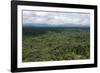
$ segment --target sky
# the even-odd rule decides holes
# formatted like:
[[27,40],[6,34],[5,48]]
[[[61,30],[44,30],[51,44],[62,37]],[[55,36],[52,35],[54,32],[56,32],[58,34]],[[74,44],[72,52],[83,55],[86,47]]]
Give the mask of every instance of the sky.
[[74,13],[70,12],[55,12],[41,11],[28,11],[24,10],[22,15],[23,19],[23,26],[42,26],[40,27],[45,26],[89,26],[90,24],[90,14],[88,13],[77,13],[79,12],[76,13],[72,12]]

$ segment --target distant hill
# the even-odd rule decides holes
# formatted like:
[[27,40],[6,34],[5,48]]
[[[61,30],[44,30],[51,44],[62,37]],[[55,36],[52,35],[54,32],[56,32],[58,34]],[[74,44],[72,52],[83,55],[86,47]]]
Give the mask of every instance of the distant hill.
[[61,24],[57,25],[55,25],[51,24],[53,25],[49,24],[35,24],[29,23],[31,24],[23,24],[23,27],[65,27],[63,28],[68,27],[85,27],[89,28],[90,27],[89,24],[83,24],[85,25],[81,24],[63,24],[59,25]]

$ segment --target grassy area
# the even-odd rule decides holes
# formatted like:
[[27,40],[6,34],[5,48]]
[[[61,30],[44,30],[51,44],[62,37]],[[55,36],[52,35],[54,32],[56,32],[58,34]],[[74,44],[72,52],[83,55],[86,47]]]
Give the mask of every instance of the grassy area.
[[69,60],[85,59],[89,59],[90,57],[90,33],[89,29],[77,29],[71,28],[73,29],[69,29],[65,28],[67,29],[58,29],[60,30],[52,29],[47,29],[41,30],[43,29],[23,29],[22,46],[22,61],[25,62],[44,61],[48,61]]

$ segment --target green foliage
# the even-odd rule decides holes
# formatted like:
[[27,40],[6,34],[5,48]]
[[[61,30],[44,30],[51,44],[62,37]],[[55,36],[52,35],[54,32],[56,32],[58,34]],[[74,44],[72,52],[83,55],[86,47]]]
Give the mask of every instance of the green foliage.
[[85,59],[89,59],[90,57],[90,36],[89,32],[90,33],[88,29],[70,29],[58,30],[60,31],[56,30],[34,30],[30,29],[29,31],[23,30],[23,36],[22,45],[23,49],[22,50],[22,61],[25,62],[42,61],[48,61],[65,60],[72,60]]

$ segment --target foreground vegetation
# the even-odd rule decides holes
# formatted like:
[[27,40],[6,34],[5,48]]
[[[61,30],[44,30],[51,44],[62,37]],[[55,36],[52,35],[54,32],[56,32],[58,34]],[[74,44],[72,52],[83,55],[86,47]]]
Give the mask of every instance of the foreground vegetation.
[[89,29],[62,29],[64,30],[60,29],[59,30],[51,29],[44,29],[46,30],[38,29],[40,30],[36,29],[23,29],[23,35],[22,39],[23,37],[22,44],[22,61],[25,62],[43,61],[48,61],[65,60],[70,60],[85,59],[89,59],[90,57],[90,34]]

